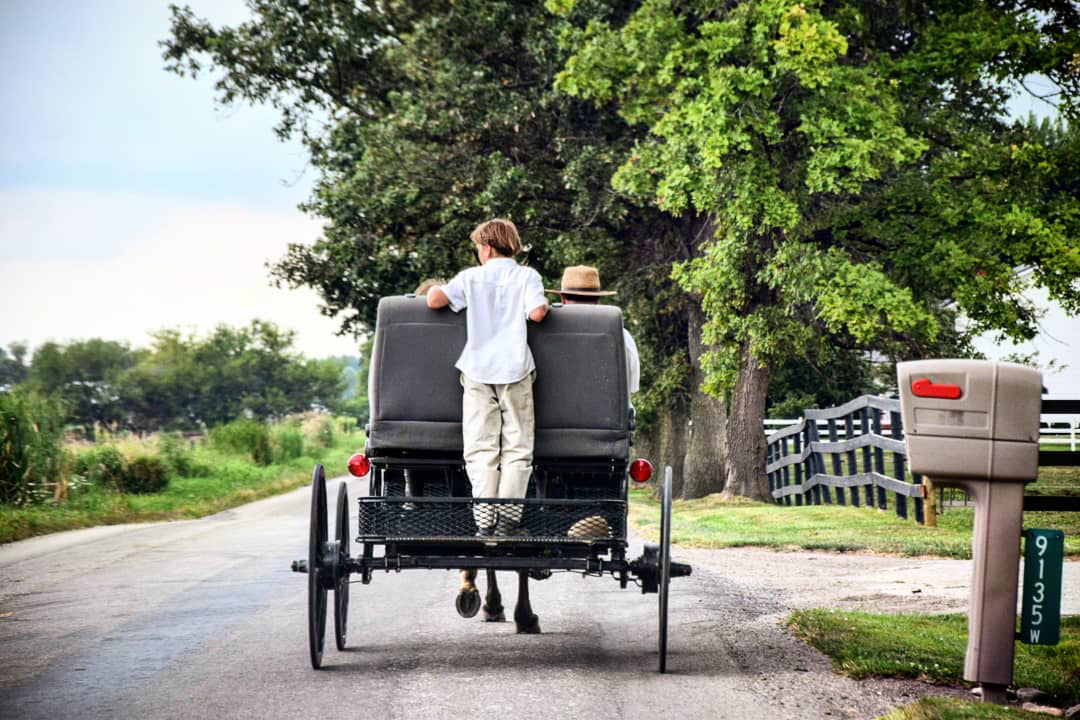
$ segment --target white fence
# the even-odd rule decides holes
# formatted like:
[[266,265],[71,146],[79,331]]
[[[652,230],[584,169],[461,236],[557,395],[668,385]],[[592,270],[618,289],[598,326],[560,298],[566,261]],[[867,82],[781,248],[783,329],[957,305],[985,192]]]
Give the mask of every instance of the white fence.
[[[1070,451],[1076,451],[1080,434],[1080,415],[1045,414],[1040,417],[1040,445],[1063,446],[1067,444]],[[802,419],[764,419],[764,431],[767,438],[780,429],[800,423]],[[888,413],[882,413],[882,429],[886,431],[890,429]],[[827,421],[820,419],[817,423],[820,430],[827,430]],[[838,425],[837,430],[841,438],[845,437],[845,428]]]

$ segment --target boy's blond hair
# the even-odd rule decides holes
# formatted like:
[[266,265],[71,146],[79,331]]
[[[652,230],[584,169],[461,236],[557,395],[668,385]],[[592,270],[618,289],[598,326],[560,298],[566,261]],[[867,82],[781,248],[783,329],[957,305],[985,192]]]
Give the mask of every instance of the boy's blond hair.
[[470,233],[470,238],[474,244],[487,245],[491,246],[499,255],[512,258],[520,252],[522,247],[520,237],[514,223],[509,220],[496,218],[480,224]]
[[424,297],[432,287],[442,286],[446,284],[445,280],[441,278],[430,278],[422,281],[415,290],[415,294],[419,297]]

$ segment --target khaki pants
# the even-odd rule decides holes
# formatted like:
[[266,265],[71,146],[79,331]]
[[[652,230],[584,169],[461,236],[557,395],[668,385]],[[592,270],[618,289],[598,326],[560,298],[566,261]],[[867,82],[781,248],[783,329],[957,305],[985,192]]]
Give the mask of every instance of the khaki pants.
[[[462,374],[463,396],[463,432],[464,458],[474,497],[483,498],[521,498],[525,496],[532,469],[535,422],[532,389],[535,373],[531,373],[520,381],[508,384],[488,384],[475,382]],[[498,523],[498,530],[505,532],[519,523],[522,510],[521,505],[475,505],[473,514],[480,530],[490,530]]]

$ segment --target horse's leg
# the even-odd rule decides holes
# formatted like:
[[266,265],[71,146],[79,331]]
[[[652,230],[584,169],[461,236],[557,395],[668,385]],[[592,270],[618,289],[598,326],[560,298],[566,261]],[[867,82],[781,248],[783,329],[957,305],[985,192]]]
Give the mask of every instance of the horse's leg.
[[476,615],[480,607],[480,599],[478,590],[475,584],[475,580],[477,573],[477,569],[467,569],[461,571],[462,584],[455,602],[456,608],[459,614],[463,617],[470,618]]
[[489,622],[505,622],[505,614],[500,592],[497,584],[495,571],[492,569],[487,569],[487,575],[488,587],[483,608],[483,620]]
[[519,581],[518,598],[514,613],[517,634],[539,634],[541,631],[537,615],[532,612],[528,588],[529,572],[524,570],[518,571]]

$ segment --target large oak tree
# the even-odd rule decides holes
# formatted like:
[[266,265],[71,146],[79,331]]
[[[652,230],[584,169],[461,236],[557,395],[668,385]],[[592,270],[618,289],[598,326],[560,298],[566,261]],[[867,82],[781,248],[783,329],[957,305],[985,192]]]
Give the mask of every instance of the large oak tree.
[[[323,236],[313,245],[296,244],[271,270],[280,283],[315,287],[344,332],[363,333],[372,329],[378,297],[412,290],[425,277],[447,277],[472,262],[468,233],[480,220],[505,215],[516,221],[530,250],[529,261],[553,284],[566,264],[596,264],[606,285],[615,289],[643,357],[643,392],[636,400],[651,452],[686,480],[684,492],[694,496],[721,489],[723,481],[724,404],[700,391],[701,307],[669,276],[672,264],[699,255],[702,221],[630,201],[607,182],[642,134],[614,112],[555,91],[552,84],[570,54],[557,43],[562,21],[539,2],[424,1],[384,2],[252,0],[252,20],[235,27],[217,27],[184,9],[174,8],[172,37],[164,43],[167,66],[180,74],[214,73],[222,102],[270,103],[281,110],[280,134],[302,136],[319,179],[306,209],[326,220]],[[597,0],[583,5],[583,11],[621,23],[637,3]]]
[[[1055,133],[1005,120],[1009,91],[1034,73],[1047,77],[1060,89],[1053,99],[1063,116],[1075,121],[1080,83],[1080,13],[1075,3],[1050,0],[978,2],[793,2],[789,0],[647,0],[625,18],[592,17],[563,36],[574,53],[558,84],[563,91],[616,110],[627,123],[648,130],[613,175],[614,187],[674,216],[707,218],[707,237],[702,255],[677,265],[675,278],[700,297],[705,316],[705,383],[710,392],[730,399],[726,493],[767,499],[762,421],[768,388],[777,366],[840,339],[852,349],[875,349],[893,359],[953,352],[970,334],[993,329],[1010,338],[1029,338],[1037,329],[1037,314],[1023,295],[1027,285],[1040,285],[1070,312],[1080,311],[1080,208],[1075,126]],[[571,0],[549,0],[549,7],[572,18],[582,10]],[[956,313],[967,317],[963,332],[956,332]]]

